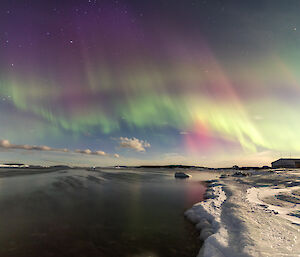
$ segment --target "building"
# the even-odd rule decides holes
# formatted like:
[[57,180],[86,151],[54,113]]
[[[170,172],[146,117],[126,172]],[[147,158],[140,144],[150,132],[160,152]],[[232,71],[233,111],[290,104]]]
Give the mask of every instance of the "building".
[[284,158],[282,158],[278,160],[271,163],[272,164],[272,168],[300,168],[300,159]]

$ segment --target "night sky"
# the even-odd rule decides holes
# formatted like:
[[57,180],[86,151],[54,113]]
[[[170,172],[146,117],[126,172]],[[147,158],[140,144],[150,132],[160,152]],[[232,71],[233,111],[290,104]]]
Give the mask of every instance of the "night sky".
[[182,1],[166,0],[126,0],[107,1],[97,0],[8,0],[0,0],[0,162],[12,161],[41,164],[97,165],[140,164],[191,164],[212,166],[249,165],[269,164],[273,160],[282,156],[300,156],[300,15],[300,1],[256,0],[243,1],[187,0]]

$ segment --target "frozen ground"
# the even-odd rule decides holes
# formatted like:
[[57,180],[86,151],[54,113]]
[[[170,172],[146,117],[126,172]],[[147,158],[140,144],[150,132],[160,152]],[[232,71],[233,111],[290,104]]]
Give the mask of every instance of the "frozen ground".
[[278,257],[287,256],[293,257],[300,256],[300,170],[273,170],[272,172],[266,171],[246,171],[251,175],[243,177],[238,177],[232,176],[235,171],[223,172],[227,175],[229,175],[212,182],[207,192],[207,200],[199,203],[195,205],[185,213],[188,218],[195,223],[197,228],[201,231],[200,238],[204,240],[204,244],[198,256],[231,257],[243,256],[247,257],[254,256],[274,256]]

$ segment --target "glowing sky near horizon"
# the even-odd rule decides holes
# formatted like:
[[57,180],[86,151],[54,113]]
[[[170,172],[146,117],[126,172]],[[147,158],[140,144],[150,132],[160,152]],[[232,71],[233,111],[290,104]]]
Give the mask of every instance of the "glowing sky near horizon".
[[[28,1],[0,1],[0,139],[8,140],[14,144],[46,145],[52,148],[85,149],[106,151],[107,157],[80,157],[82,163],[112,164],[123,162],[127,164],[180,162],[203,165],[226,162],[227,158],[241,160],[247,165],[247,158],[274,158],[279,155],[300,155],[299,131],[300,91],[300,32],[299,1],[191,1],[122,1],[79,0],[71,1]],[[11,160],[32,158],[43,163],[49,160],[45,155],[30,155],[6,149],[0,155]],[[120,147],[118,138],[137,139],[149,145],[143,152]],[[72,163],[72,156],[59,156],[59,162]],[[120,160],[110,159],[113,154],[120,154]]]

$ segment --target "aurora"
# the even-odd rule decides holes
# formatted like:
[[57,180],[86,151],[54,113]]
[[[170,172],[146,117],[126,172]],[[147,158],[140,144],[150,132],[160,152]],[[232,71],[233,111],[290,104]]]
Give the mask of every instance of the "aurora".
[[[0,67],[0,139],[8,140],[14,144],[45,145],[55,149],[70,149],[72,153],[78,149],[105,152],[108,156],[81,156],[80,164],[89,165],[93,163],[106,165],[152,163],[185,163],[201,165],[268,164],[269,160],[282,154],[300,156],[300,142],[298,138],[300,127],[298,115],[300,109],[299,64],[299,27],[299,1],[290,1],[289,6],[280,1],[185,1],[176,5],[171,1],[121,1],[46,1],[42,6],[35,1],[0,2],[1,16],[0,39],[1,50]],[[52,162],[57,156],[47,156],[45,152],[30,157],[19,150],[5,150],[2,157],[11,160],[33,158],[38,163]],[[59,153],[59,163],[73,163],[75,156],[68,153]],[[132,142],[149,145],[145,151],[136,151]],[[120,138],[128,138],[131,147],[121,147]]]

